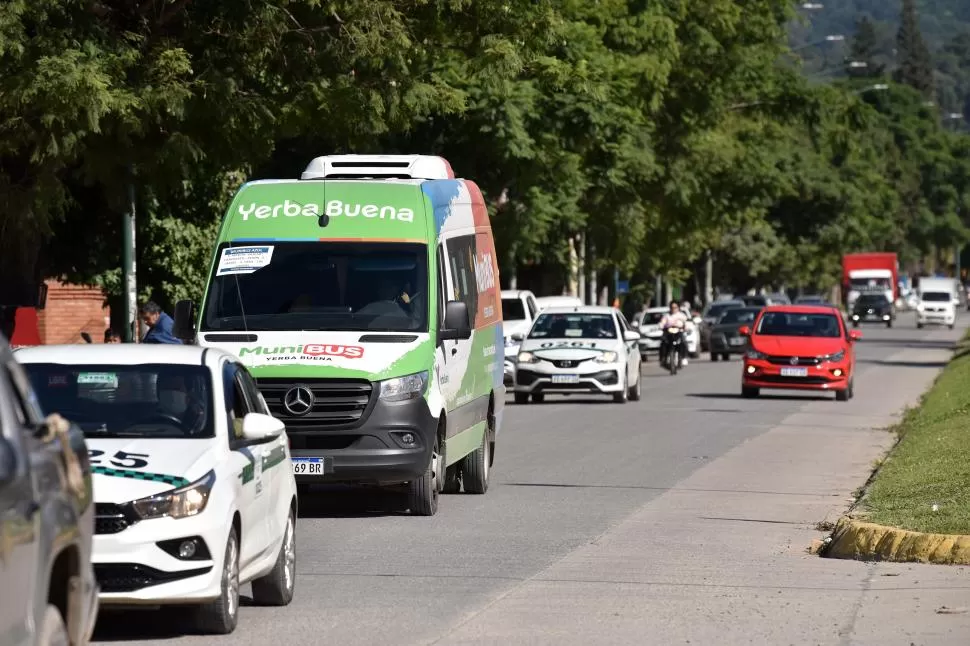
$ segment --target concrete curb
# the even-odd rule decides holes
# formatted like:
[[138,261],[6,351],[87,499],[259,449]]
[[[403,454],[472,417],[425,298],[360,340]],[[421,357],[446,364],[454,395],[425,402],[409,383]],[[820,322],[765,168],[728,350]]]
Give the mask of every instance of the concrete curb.
[[970,535],[950,535],[925,533],[884,526],[843,517],[838,521],[833,532],[832,540],[824,550],[823,555],[828,558],[965,565],[970,565]]

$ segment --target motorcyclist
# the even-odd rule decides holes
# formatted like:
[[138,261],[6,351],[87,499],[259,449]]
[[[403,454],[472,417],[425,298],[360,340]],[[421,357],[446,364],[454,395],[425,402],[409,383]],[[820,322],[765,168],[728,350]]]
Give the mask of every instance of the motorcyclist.
[[[669,312],[664,315],[660,322],[661,329],[665,332],[670,328],[678,329],[683,333],[686,329],[688,318],[680,309],[680,304],[676,301],[671,301],[669,305]],[[665,359],[669,350],[669,342],[666,333],[663,338],[663,346],[662,359]],[[686,357],[684,357],[683,362],[686,366]]]

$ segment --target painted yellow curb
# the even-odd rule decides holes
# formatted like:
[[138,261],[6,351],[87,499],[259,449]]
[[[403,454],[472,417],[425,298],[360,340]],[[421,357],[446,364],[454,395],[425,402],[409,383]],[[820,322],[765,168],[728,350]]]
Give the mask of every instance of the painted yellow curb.
[[825,556],[830,558],[947,564],[970,565],[970,536],[923,533],[864,522],[844,517],[836,524],[831,542],[825,550]]

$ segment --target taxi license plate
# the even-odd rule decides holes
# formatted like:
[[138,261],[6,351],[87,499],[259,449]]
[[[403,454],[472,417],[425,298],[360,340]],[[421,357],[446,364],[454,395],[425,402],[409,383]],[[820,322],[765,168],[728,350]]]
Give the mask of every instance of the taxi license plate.
[[799,367],[788,367],[784,368],[781,368],[780,372],[781,376],[794,377],[803,377],[807,376],[808,372],[807,368]]
[[291,458],[293,473],[297,475],[323,475],[332,471],[332,464],[328,465],[327,459],[322,457],[318,458],[306,458],[294,457]]
[[739,346],[744,344],[746,340],[744,337],[740,337],[736,338],[731,338],[728,343],[732,346]]
[[553,384],[567,384],[578,383],[579,379],[579,375],[553,375],[551,379]]

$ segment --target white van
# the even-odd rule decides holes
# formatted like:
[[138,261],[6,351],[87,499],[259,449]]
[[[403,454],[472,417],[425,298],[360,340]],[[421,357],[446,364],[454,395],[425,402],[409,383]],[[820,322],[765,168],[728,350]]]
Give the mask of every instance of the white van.
[[917,292],[919,299],[917,307],[917,327],[922,328],[926,325],[947,325],[951,330],[955,327],[956,309],[956,304],[959,300],[956,281],[952,278],[942,278],[924,277],[919,280]]

